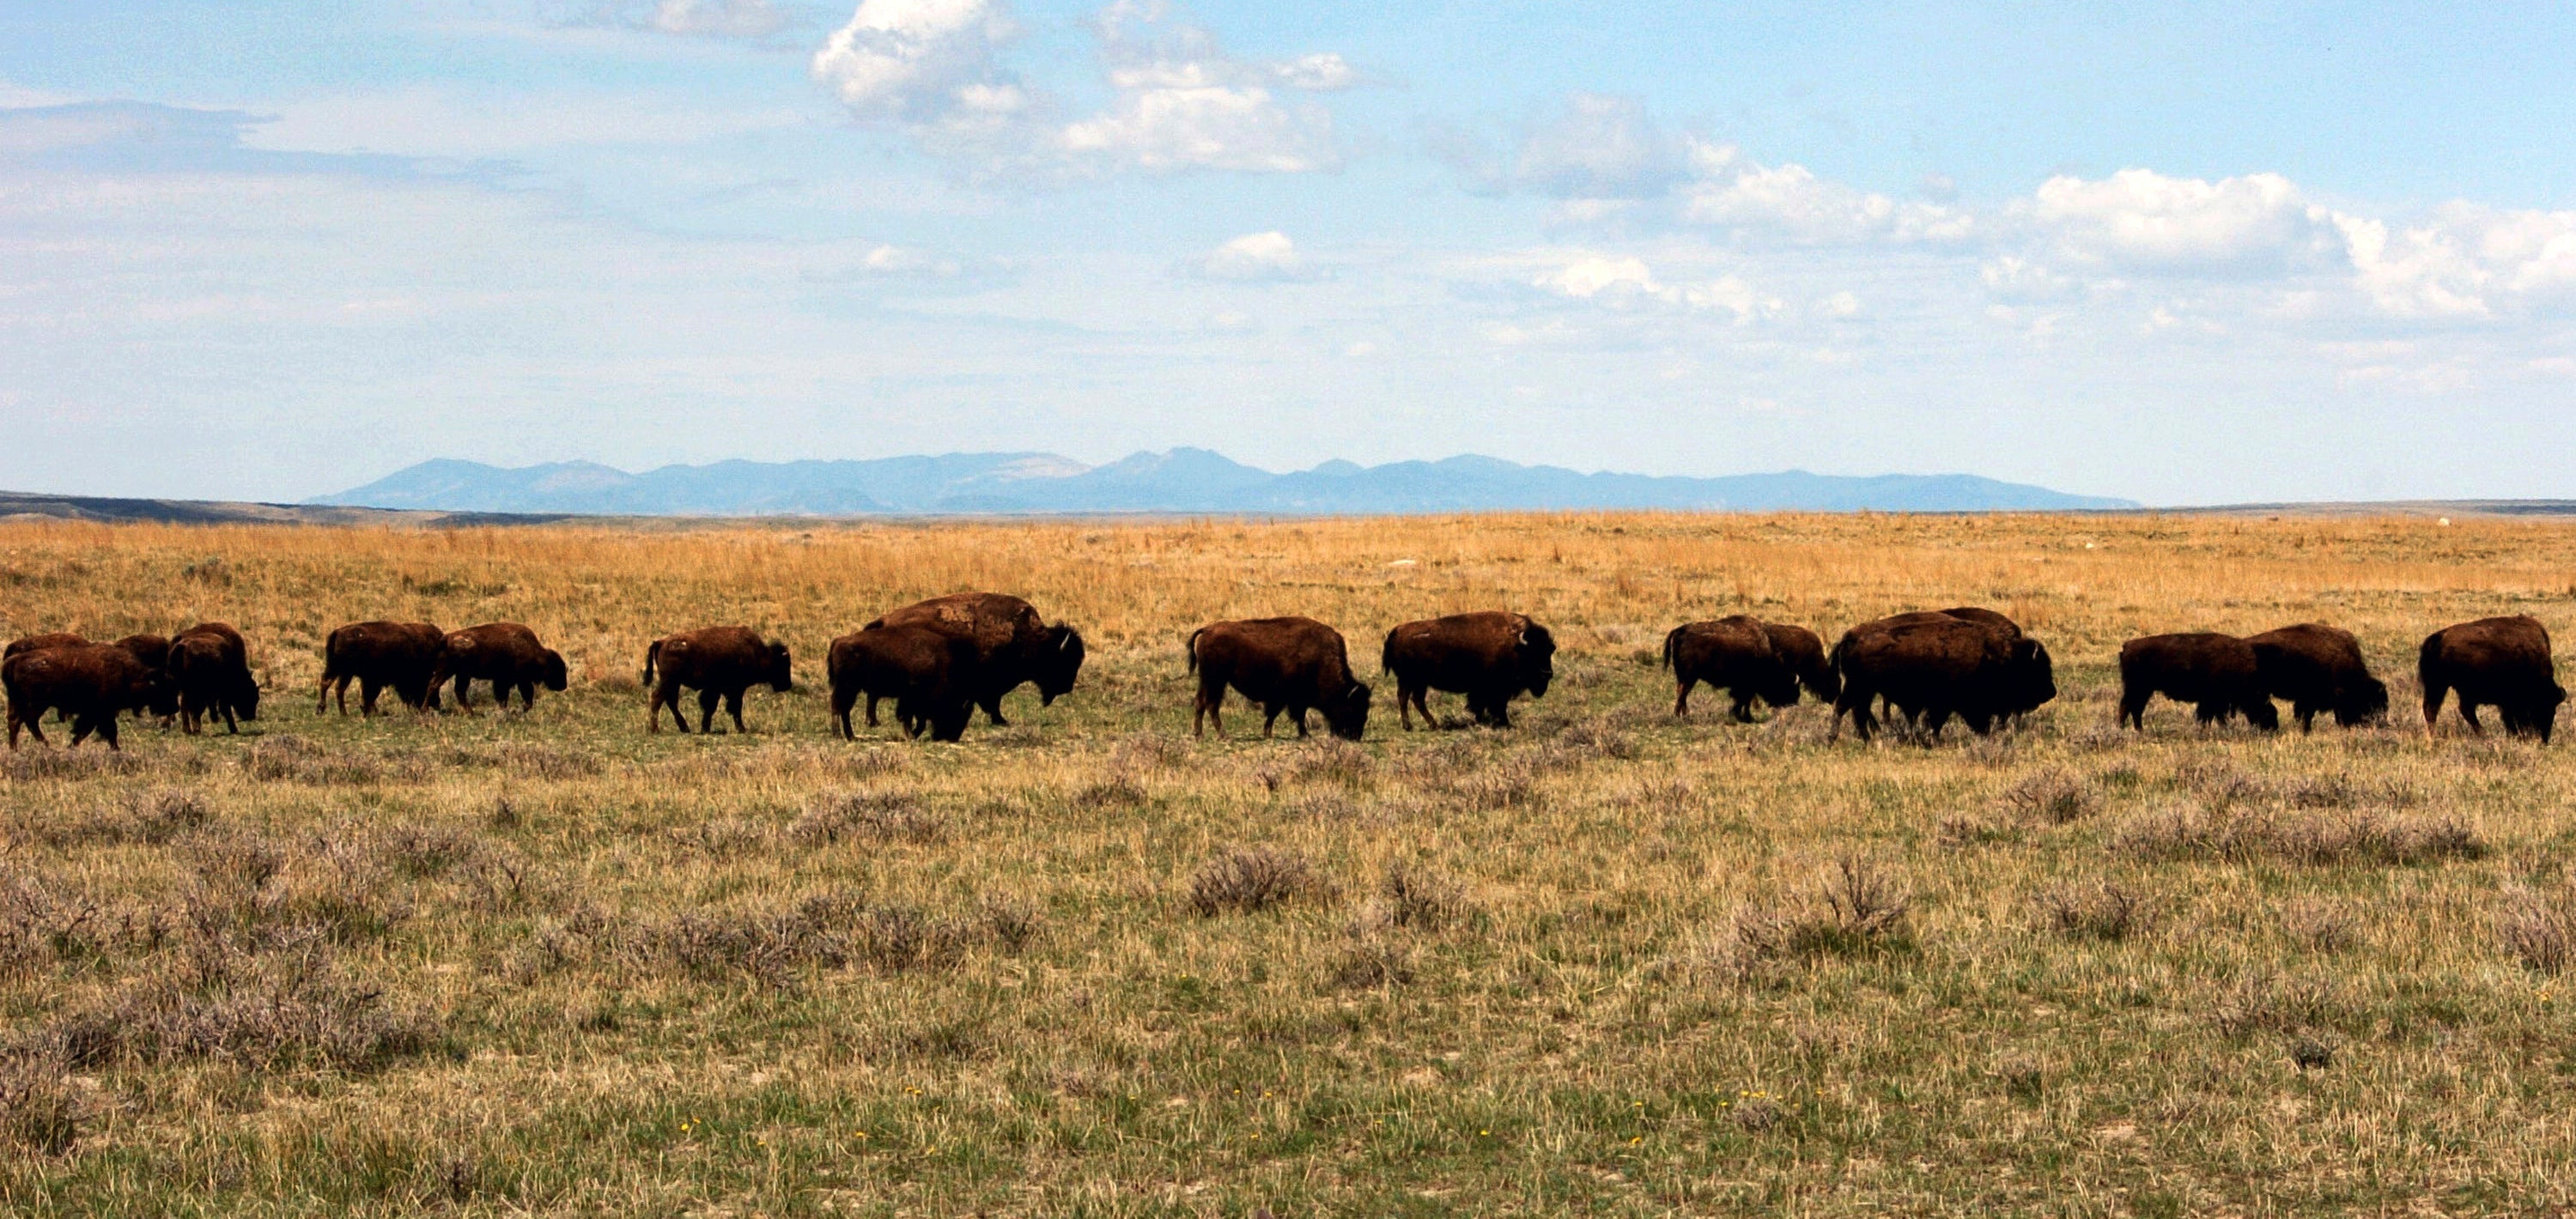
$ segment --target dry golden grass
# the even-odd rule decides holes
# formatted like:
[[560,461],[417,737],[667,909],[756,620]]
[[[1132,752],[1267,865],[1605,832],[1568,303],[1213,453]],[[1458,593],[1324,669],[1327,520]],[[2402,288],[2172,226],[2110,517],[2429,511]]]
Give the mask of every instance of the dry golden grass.
[[[398,531],[0,524],[0,635],[68,628],[103,637],[220,617],[244,628],[271,697],[244,738],[130,732],[125,756],[26,749],[0,763],[0,1209],[13,1213],[1299,1214],[1867,1212],[2130,1214],[2558,1211],[2576,1203],[2576,1023],[2556,990],[2576,959],[2576,781],[2560,749],[2423,732],[2411,722],[2413,645],[2438,625],[2499,612],[2575,621],[2576,529],[2541,522],[2204,518],[1527,517],[1274,523],[1079,523]],[[1707,711],[1675,723],[1655,648],[1672,623],[1744,610],[1833,632],[1884,612],[1965,602],[2006,609],[2051,644],[2065,695],[2018,733],[1939,745],[1830,743],[1812,702],[1743,728]],[[1366,743],[1189,739],[1180,639],[1207,619],[1298,611],[1342,626],[1364,670],[1397,620],[1502,604],[1549,621],[1563,645],[1559,687],[1506,731],[1372,732]],[[826,737],[820,645],[895,603],[968,586],[1017,591],[1086,631],[1095,658],[1074,696],[948,747]],[[2159,703],[2142,737],[2112,727],[2116,646],[2150,630],[2264,628],[2315,617],[2356,629],[2392,690],[2391,727],[2275,737],[2192,728],[2187,709]],[[525,716],[314,718],[319,639],[345,620],[528,621],[573,660],[574,688]],[[788,638],[807,688],[751,699],[751,736],[645,736],[637,675],[645,642],[672,629],[736,620]]]

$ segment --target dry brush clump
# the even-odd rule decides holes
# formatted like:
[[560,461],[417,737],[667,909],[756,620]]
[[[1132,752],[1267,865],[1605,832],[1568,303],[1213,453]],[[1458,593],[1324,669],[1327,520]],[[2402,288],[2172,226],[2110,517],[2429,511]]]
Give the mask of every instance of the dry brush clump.
[[2135,890],[2114,882],[2099,882],[2087,885],[2061,885],[2042,892],[2037,903],[2044,925],[2061,938],[2072,941],[2120,942],[2148,932],[2153,924],[2153,911],[2144,897]]
[[2098,811],[2102,802],[2101,791],[2092,781],[2065,769],[2047,769],[2026,776],[2006,787],[1999,800],[2006,809],[2023,818],[2051,825],[2065,825],[2085,818]]
[[2576,968],[2576,896],[2563,889],[2541,890],[2517,888],[2507,893],[2495,916],[2495,935],[2503,951],[2529,970],[2554,975]]
[[891,790],[870,790],[827,795],[814,800],[787,829],[787,838],[808,848],[848,840],[885,844],[906,843],[923,845],[941,842],[947,835],[947,825],[940,817],[923,806],[917,794]]
[[1189,910],[1203,918],[1225,913],[1256,913],[1321,891],[1324,886],[1304,856],[1289,850],[1266,848],[1230,849],[1205,862],[1191,876],[1186,900]]
[[1732,962],[1740,970],[1770,962],[1879,955],[1911,949],[1910,896],[1902,882],[1877,862],[1846,855],[1827,868],[1812,891],[1773,903],[1749,905],[1738,910],[1733,922]]

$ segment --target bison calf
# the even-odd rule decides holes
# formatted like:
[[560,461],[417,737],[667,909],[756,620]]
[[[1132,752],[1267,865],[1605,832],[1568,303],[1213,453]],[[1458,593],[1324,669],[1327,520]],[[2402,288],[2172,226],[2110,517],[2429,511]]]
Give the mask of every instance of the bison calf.
[[1264,737],[1270,736],[1282,711],[1289,713],[1301,739],[1309,734],[1306,712],[1320,709],[1333,736],[1354,741],[1363,737],[1372,690],[1352,675],[1343,635],[1323,623],[1299,616],[1214,623],[1192,633],[1187,642],[1188,669],[1200,679],[1193,714],[1194,735],[1202,736],[1210,723],[1222,734],[1221,707],[1229,686],[1264,708]]
[[256,720],[259,695],[257,683],[247,663],[245,642],[237,630],[226,623],[212,622],[191,626],[171,639],[168,652],[168,674],[178,699],[178,712],[182,730],[192,735],[199,732],[204,719],[221,714],[228,731],[237,734],[239,719]]
[[1820,700],[1831,702],[1840,692],[1840,681],[1828,662],[1820,637],[1801,627],[1764,622],[1748,615],[1734,615],[1722,619],[1686,624],[1667,633],[1662,662],[1673,671],[1677,689],[1674,715],[1687,715],[1689,695],[1699,682],[1727,692],[1732,701],[1731,716],[1739,723],[1752,723],[1751,706],[1756,697],[1776,709],[1796,705],[1801,686]]
[[[1073,688],[1085,658],[1085,644],[1079,633],[1069,626],[1046,624],[1026,600],[1005,594],[969,592],[933,598],[897,609],[868,624],[868,628],[902,626],[923,627],[970,643],[975,652],[972,698],[995,726],[1008,726],[999,706],[1003,697],[1023,683],[1036,683],[1043,708]],[[872,697],[868,723],[876,723]]]
[[2212,725],[2240,712],[2260,730],[2278,731],[2279,716],[2261,681],[2255,649],[2245,640],[2224,634],[2200,632],[2156,635],[2127,641],[2119,654],[2122,691],[2118,721],[2143,732],[2143,711],[2156,694],[2194,705],[2199,724]]
[[1462,694],[1476,723],[1509,728],[1508,701],[1524,691],[1543,698],[1552,680],[1555,645],[1550,631],[1523,615],[1488,610],[1404,623],[1389,631],[1382,650],[1381,668],[1395,680],[1400,720],[1409,732],[1413,711],[1420,711],[1428,726],[1438,726],[1424,700],[1431,689]]
[[489,623],[447,634],[440,667],[433,672],[430,689],[433,700],[439,687],[452,676],[457,706],[471,715],[470,691],[473,681],[490,681],[497,703],[506,711],[511,690],[518,690],[525,709],[533,709],[535,691],[538,684],[558,693],[568,689],[568,669],[561,654],[545,647],[531,629],[519,623]]
[[793,690],[789,650],[785,644],[769,642],[745,626],[705,628],[668,636],[649,645],[642,681],[650,688],[647,730],[658,733],[663,707],[668,706],[673,720],[684,734],[689,728],[679,700],[684,688],[699,689],[700,732],[711,732],[713,716],[721,699],[738,732],[748,732],[742,717],[743,694],[753,685],[766,684],[776,693]]
[[2255,651],[2258,670],[2266,696],[2289,700],[2304,732],[2312,731],[2314,718],[2319,712],[2332,711],[2339,726],[2354,727],[2382,720],[2389,704],[2385,685],[2369,672],[2356,636],[2350,632],[2320,623],[2303,623],[2247,637]]
[[0,661],[0,690],[7,694],[7,724],[10,748],[15,751],[22,727],[41,744],[48,744],[38,721],[47,709],[66,711],[72,723],[71,745],[76,746],[95,732],[112,750],[121,750],[116,719],[123,712],[145,710],[168,699],[168,676],[119,646],[87,643],[31,650]]
[[340,626],[327,637],[315,713],[319,716],[335,697],[341,714],[346,715],[346,690],[353,679],[361,685],[363,717],[375,715],[380,692],[389,686],[403,705],[419,711],[437,708],[432,679],[445,655],[445,632],[431,622],[371,621]]
[[2474,732],[2483,733],[2475,708],[2481,705],[2496,705],[2508,736],[2536,736],[2544,745],[2551,738],[2556,712],[2568,695],[2555,678],[2552,648],[2546,628],[2533,617],[2516,616],[2491,618],[2450,626],[2427,637],[2419,648],[2418,672],[2423,691],[2423,713],[2428,733],[2433,729],[2445,698],[2456,690],[2461,715]]
[[827,662],[833,725],[844,740],[855,740],[850,716],[862,693],[868,698],[867,724],[876,726],[875,705],[880,698],[894,698],[896,719],[908,737],[918,737],[926,727],[934,741],[960,741],[974,709],[976,692],[989,688],[978,671],[980,653],[972,640],[925,627],[873,625],[831,641]]

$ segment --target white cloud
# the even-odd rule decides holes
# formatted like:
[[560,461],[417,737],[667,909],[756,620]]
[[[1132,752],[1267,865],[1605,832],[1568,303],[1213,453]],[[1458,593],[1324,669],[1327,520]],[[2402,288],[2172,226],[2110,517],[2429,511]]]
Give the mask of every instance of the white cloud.
[[2019,209],[2071,258],[2087,262],[2170,271],[2266,270],[2313,263],[2339,245],[2331,212],[2307,201],[2289,180],[2275,173],[2257,173],[2215,181],[2172,177],[2133,167],[2096,181],[2061,175],[2045,181]]
[[995,66],[995,53],[1019,31],[1007,8],[994,0],[863,0],[848,23],[833,32],[811,61],[812,76],[831,87],[842,102],[861,118],[943,126],[962,118],[973,125],[1026,109],[1026,93]]
[[1786,301],[1762,291],[1738,275],[1724,275],[1709,280],[1687,283],[1665,283],[1658,279],[1646,262],[1638,257],[1584,253],[1566,259],[1535,277],[1530,285],[1572,299],[1618,304],[1650,301],[1692,310],[1730,313],[1738,323],[1782,317],[1789,311]]
[[1820,178],[1806,167],[1794,164],[1765,166],[1745,158],[1732,145],[1698,144],[1692,149],[1693,180],[1679,190],[1681,217],[1691,223],[1740,229],[1810,244],[1909,243],[1953,243],[1966,241],[1978,232],[1974,215],[1964,210],[1929,203],[1900,201]]
[[1310,278],[1311,270],[1291,239],[1282,232],[1268,231],[1236,237],[1191,264],[1192,271],[1207,278],[1243,281],[1280,281]]
[[1528,132],[1519,147],[1511,171],[1516,186],[1562,198],[1591,200],[1648,198],[1664,193],[1686,177],[1690,162],[1687,142],[1659,127],[1633,98],[1577,92],[1568,96],[1562,115]]
[[2032,303],[2055,299],[2071,294],[2076,288],[2076,281],[2039,263],[2017,255],[2005,254],[1986,262],[1979,268],[1979,278],[1989,293],[1999,300],[2015,303]]
[[0,80],[0,109],[28,108],[67,105],[79,100],[71,95],[45,90],[21,86],[6,80]]
[[1655,281],[1648,266],[1639,258],[1587,255],[1573,259],[1554,271],[1542,274],[1532,284],[1576,299],[1593,299],[1604,294],[1631,291],[1653,296],[1662,294],[1664,287]]

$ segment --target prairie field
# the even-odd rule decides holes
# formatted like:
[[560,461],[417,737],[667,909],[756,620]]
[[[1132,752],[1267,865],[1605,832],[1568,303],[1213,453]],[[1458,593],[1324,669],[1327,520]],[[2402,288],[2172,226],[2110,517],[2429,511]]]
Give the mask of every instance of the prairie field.
[[[2416,643],[2449,622],[2515,612],[2576,628],[2576,525],[2417,517],[1524,515],[1437,519],[361,529],[0,523],[0,636],[73,629],[97,639],[224,619],[244,631],[267,697],[240,736],[128,726],[124,752],[26,745],[0,762],[0,1208],[26,1215],[1072,1215],[2564,1213],[2576,1194],[2576,856],[2569,747],[2422,730],[2412,672]],[[1812,700],[1737,726],[1705,689],[1678,720],[1658,647],[1671,625],[1743,611],[1836,635],[1861,619],[1968,602],[2004,610],[2050,646],[2061,698],[1995,737],[1856,743]],[[1365,678],[1397,621],[1475,608],[1518,608],[1555,629],[1558,683],[1503,731],[1469,727],[1454,695],[1439,730],[1401,732],[1386,682],[1364,742],[1264,738],[1238,699],[1224,739],[1192,740],[1182,638],[1208,620],[1302,612],[1340,627]],[[826,735],[823,645],[896,604],[969,587],[1018,593],[1089,640],[1081,687],[1046,709],[1027,688],[957,745]],[[2142,735],[2113,726],[2120,642],[2166,630],[2256,631],[2312,619],[2357,631],[2392,698],[2385,726],[2265,735],[2158,702]],[[523,714],[315,714],[320,642],[336,624],[371,618],[526,622],[569,659],[572,688]],[[789,642],[800,688],[749,697],[749,734],[647,735],[639,670],[652,638],[737,621]]]

